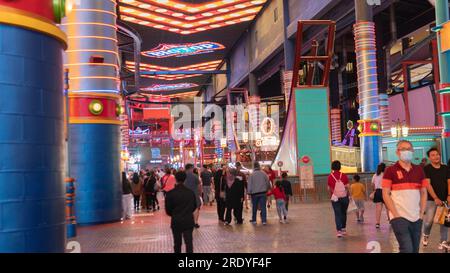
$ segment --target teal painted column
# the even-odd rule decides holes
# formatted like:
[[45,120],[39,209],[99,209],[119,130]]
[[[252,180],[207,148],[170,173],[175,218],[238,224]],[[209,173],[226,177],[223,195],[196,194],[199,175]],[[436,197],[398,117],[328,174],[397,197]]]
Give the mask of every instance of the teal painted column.
[[438,42],[440,77],[440,84],[439,93],[441,97],[441,112],[444,128],[442,134],[442,156],[443,162],[447,162],[450,157],[450,66],[450,50],[443,52],[442,43],[443,39],[449,39],[449,37],[441,37],[442,33],[443,25],[449,22],[449,9],[448,0],[436,0],[435,10],[436,12],[436,27],[434,30],[438,32],[437,38]]

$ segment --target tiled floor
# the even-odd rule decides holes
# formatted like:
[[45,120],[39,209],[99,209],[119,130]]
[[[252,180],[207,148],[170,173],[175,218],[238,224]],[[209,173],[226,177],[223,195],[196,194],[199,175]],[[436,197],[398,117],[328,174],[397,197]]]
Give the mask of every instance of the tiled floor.
[[[219,252],[232,253],[284,252],[305,253],[317,252],[346,253],[358,253],[371,252],[367,248],[368,243],[372,241],[379,242],[381,252],[388,253],[399,251],[395,237],[386,220],[386,215],[384,210],[382,216],[382,225],[380,230],[376,230],[374,224],[374,216],[375,206],[370,202],[366,202],[366,222],[358,225],[354,214],[350,215],[347,226],[348,236],[340,239],[335,237],[334,220],[331,205],[327,203],[311,203],[307,204],[299,203],[291,204],[289,212],[289,224],[279,224],[275,207],[268,210],[268,225],[262,226],[260,222],[255,226],[249,223],[251,210],[244,210],[245,224],[240,226],[236,225],[226,226],[218,223],[216,213],[216,207],[204,207],[201,212],[200,221],[201,227],[194,231],[194,251],[204,253],[215,253]],[[154,213],[143,213],[135,215],[132,220],[122,222],[78,228],[78,236],[70,241],[79,241],[81,248],[81,252],[93,252],[168,253],[172,252],[172,237],[169,224],[170,220],[162,210]],[[437,248],[439,237],[438,227],[434,226],[429,246],[420,252],[440,252]]]

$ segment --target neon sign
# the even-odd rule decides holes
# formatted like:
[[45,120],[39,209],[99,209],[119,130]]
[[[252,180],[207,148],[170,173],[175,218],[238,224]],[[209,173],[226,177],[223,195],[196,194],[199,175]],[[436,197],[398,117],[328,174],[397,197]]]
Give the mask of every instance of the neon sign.
[[[186,66],[178,67],[167,67],[149,64],[141,63],[141,71],[150,71],[148,72],[157,71],[170,71],[187,70],[191,71],[202,70],[211,71],[216,69],[223,60],[218,60],[202,63],[198,63]],[[185,74],[180,75],[142,75],[142,77],[159,79],[166,80],[176,80],[198,76],[202,76],[202,74],[193,74],[183,75]],[[134,69],[135,63],[130,61],[126,61],[126,67],[132,72],[136,71]]]
[[143,91],[151,92],[164,91],[169,91],[182,89],[186,89],[191,88],[198,87],[198,85],[193,83],[180,83],[176,84],[154,84],[148,87],[140,89]]
[[132,135],[146,135],[150,133],[149,129],[142,130],[139,126],[136,130],[133,130],[129,129],[129,134]]
[[219,43],[209,42],[202,42],[193,44],[192,43],[184,44],[161,44],[157,47],[149,51],[146,51],[142,53],[144,56],[156,58],[181,57],[202,54],[208,53],[219,50],[225,49],[225,47]]

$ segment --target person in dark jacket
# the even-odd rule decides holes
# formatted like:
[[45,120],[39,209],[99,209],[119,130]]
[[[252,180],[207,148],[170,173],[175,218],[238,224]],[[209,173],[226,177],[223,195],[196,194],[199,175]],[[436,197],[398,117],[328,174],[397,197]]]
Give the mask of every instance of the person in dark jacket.
[[171,227],[174,238],[174,253],[181,253],[182,238],[183,236],[186,247],[186,253],[193,253],[193,239],[192,235],[195,222],[194,221],[194,212],[197,208],[196,202],[196,197],[193,191],[189,189],[183,184],[186,179],[186,172],[178,171],[175,176],[177,182],[174,189],[167,193],[165,201],[165,208],[167,215],[171,216]]
[[125,220],[131,219],[132,211],[132,199],[133,197],[130,182],[127,177],[125,172],[122,172],[122,209],[123,207],[122,219]]
[[[281,183],[285,194],[286,195],[286,199],[285,206],[287,211],[288,209],[289,202],[290,196],[292,196],[293,195],[292,188],[290,181],[288,180],[287,179],[288,176],[286,172],[283,172],[282,175],[282,179]],[[286,218],[285,219],[286,221]]]
[[134,207],[135,211],[138,211],[140,208],[140,199],[143,192],[143,179],[136,173],[134,173],[132,179],[131,187],[134,198]]
[[217,211],[218,219],[221,223],[225,221],[224,217],[225,213],[225,193],[226,187],[225,189],[226,182],[224,179],[224,172],[225,168],[223,164],[220,169],[216,170],[214,174],[214,182],[215,196],[217,207]]
[[152,169],[147,175],[147,179],[145,180],[144,187],[144,192],[147,199],[146,205],[147,211],[151,211],[149,210],[152,209],[152,211],[156,211],[156,208],[160,209],[159,207],[159,203],[157,199],[157,186],[156,188],[157,182],[157,178],[155,173]]
[[242,224],[243,222],[242,215],[243,205],[245,190],[245,185],[244,178],[240,175],[242,175],[238,170],[234,169],[230,169],[227,176],[226,189],[226,199],[225,197],[226,204],[226,208],[225,225],[230,225],[232,218],[231,214],[232,210],[237,224]]

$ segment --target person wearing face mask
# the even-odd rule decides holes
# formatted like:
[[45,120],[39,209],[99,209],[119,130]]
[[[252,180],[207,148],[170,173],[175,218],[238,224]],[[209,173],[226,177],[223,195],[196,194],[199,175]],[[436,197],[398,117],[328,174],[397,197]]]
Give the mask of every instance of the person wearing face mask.
[[397,144],[397,149],[396,153],[399,159],[396,163],[385,170],[382,182],[382,193],[384,202],[390,213],[390,222],[396,238],[399,244],[400,253],[418,253],[419,249],[423,217],[425,211],[427,199],[427,187],[429,183],[426,178],[422,167],[412,164],[413,154],[413,147],[410,141],[400,140]]

